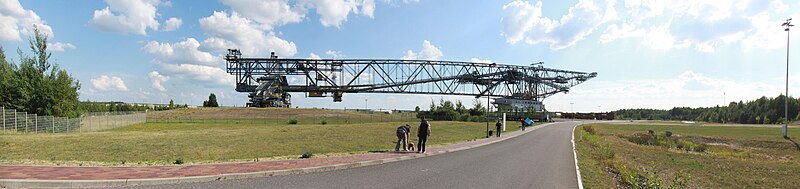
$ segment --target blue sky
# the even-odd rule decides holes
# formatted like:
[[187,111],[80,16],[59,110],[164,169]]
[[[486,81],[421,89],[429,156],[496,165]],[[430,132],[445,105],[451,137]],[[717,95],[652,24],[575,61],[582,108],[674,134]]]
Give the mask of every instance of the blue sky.
[[[205,1],[114,0],[100,1],[32,1],[0,0],[0,43],[10,58],[17,60],[16,48],[28,52],[27,41],[32,25],[38,25],[50,38],[53,60],[76,77],[82,84],[80,99],[85,100],[159,103],[174,99],[176,103],[198,105],[213,91],[224,106],[244,105],[247,95],[234,92],[232,76],[224,72],[224,48],[240,48],[248,56],[265,56],[273,50],[283,57],[305,58],[318,56],[325,58],[415,58],[465,61],[488,60],[501,63],[523,65],[544,60],[546,67],[599,73],[598,77],[573,88],[569,94],[559,94],[544,100],[548,109],[554,111],[607,111],[625,108],[670,108],[676,106],[704,107],[722,104],[726,101],[750,100],[763,96],[775,96],[784,92],[786,33],[779,25],[787,18],[797,17],[800,2],[773,0],[692,1],[588,0],[556,1],[481,1],[379,0],[269,0],[261,1],[239,0]],[[311,99],[295,94],[293,105],[304,107],[413,109],[415,105],[426,109],[432,100],[446,99],[463,101],[469,106],[474,98],[466,96],[383,95],[345,94],[343,103],[333,103],[331,98]],[[800,61],[791,61],[789,95],[800,93]],[[798,36],[791,39],[792,46],[798,44]],[[789,56],[800,58],[794,49]]]

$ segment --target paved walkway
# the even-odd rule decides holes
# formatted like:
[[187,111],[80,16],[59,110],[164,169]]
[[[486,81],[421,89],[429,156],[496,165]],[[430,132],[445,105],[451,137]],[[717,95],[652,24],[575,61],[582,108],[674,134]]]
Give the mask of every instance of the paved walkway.
[[[340,166],[355,167],[421,157],[472,148],[501,141],[510,138],[541,128],[543,126],[538,126],[525,130],[506,133],[500,138],[495,137],[442,146],[429,147],[427,154],[420,154],[409,152],[394,152],[374,153],[332,157],[254,162],[229,163],[190,165],[129,167],[122,166],[110,167],[82,167],[60,166],[0,166],[0,183],[18,181],[26,182],[40,180],[57,181],[77,181],[135,179],[174,178],[179,178],[242,173],[281,171],[296,171],[283,174],[291,174],[339,169],[330,166]],[[277,175],[279,174],[266,174],[263,176]]]

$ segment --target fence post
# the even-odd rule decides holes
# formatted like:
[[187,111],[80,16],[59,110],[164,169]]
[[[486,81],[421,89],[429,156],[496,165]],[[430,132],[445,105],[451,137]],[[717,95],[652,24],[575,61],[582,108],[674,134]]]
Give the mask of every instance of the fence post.
[[51,117],[52,132],[55,133],[55,121],[56,117]]
[[36,115],[34,116],[35,120],[35,125],[34,123],[35,127],[35,134],[39,133],[38,132],[38,117],[40,116]]
[[17,125],[18,121],[17,117],[17,113],[15,109],[14,114],[14,124],[15,132],[18,132]]

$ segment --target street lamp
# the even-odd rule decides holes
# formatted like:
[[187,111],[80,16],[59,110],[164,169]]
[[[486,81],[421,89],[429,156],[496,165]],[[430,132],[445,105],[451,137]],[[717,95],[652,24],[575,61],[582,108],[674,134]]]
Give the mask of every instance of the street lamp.
[[571,112],[574,112],[574,103],[571,102],[570,104],[571,106]]
[[786,61],[787,59],[786,66],[786,79],[785,90],[786,90],[784,102],[785,102],[785,114],[784,125],[782,128],[782,134],[784,138],[788,138],[788,74],[789,68],[788,70],[789,62],[789,41],[790,27],[795,26],[791,24],[791,22],[792,18],[789,18],[781,25],[786,27],[784,31],[787,31],[787,52],[786,57],[787,55]]

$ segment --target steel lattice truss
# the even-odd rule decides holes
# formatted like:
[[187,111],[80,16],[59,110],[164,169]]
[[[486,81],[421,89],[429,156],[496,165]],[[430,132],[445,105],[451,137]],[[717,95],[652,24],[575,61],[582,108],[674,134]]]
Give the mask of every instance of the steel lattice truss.
[[455,95],[503,97],[539,101],[549,96],[562,92],[567,93],[570,88],[587,80],[596,77],[596,73],[591,73],[545,68],[541,66],[525,66],[467,62],[422,60],[362,59],[284,59],[273,56],[268,58],[243,58],[238,50],[231,49],[226,57],[227,65],[227,72],[236,76],[237,92],[255,92],[259,78],[269,76],[286,76],[282,90],[286,92],[306,92],[312,96],[318,97],[322,94],[329,94],[340,101],[342,93],[392,93],[415,94]]

